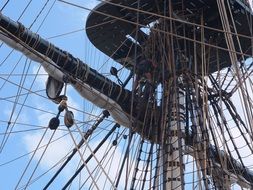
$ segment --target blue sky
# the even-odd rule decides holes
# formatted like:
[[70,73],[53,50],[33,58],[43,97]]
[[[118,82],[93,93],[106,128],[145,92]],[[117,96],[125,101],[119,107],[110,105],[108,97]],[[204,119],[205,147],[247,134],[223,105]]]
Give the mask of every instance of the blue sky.
[[[6,129],[8,120],[16,123],[12,131],[23,131],[18,133],[11,134],[0,156],[0,164],[11,160],[35,149],[44,132],[49,120],[57,113],[57,105],[43,97],[45,94],[45,84],[47,76],[44,70],[40,68],[38,63],[31,62],[21,55],[21,53],[15,51],[5,60],[7,56],[12,50],[8,47],[3,45],[0,50],[0,104],[3,111],[0,115],[0,134],[4,133]],[[42,26],[38,29],[48,10],[54,2],[54,0],[50,0],[45,9],[31,28],[32,31],[36,32],[57,46],[71,53],[102,73],[113,79],[109,74],[110,66],[121,67],[97,50],[88,40],[84,30],[63,36],[57,36],[67,33],[85,28],[85,21],[89,11],[70,6],[60,2],[56,1],[49,14]],[[34,177],[46,171],[51,167],[73,148],[73,142],[63,125],[58,132],[57,130],[54,138],[63,137],[52,144],[41,161]],[[68,103],[71,109],[74,113],[80,127],[85,131],[94,121],[101,111],[100,109],[86,101],[69,86],[67,92],[69,99]],[[16,185],[25,167],[32,155],[31,154],[11,163],[0,167],[0,189],[6,190],[13,189]],[[7,16],[16,21],[28,4],[30,0],[10,0],[7,6],[3,9],[2,13]],[[19,21],[28,28],[46,2],[46,0],[34,0],[28,7],[24,14]],[[57,189],[62,186],[68,177],[73,173],[80,161],[80,157],[78,154],[53,185],[51,189]],[[113,149],[115,158],[113,165],[113,170],[117,171],[117,162],[120,161],[126,140],[121,142],[123,143],[117,149]],[[32,163],[21,182],[21,186],[27,181],[32,171],[39,159],[42,152],[42,150],[35,155]],[[71,2],[81,5],[88,8],[92,8],[99,2],[94,0],[72,0]],[[29,189],[39,189],[46,183],[53,172],[39,181],[31,185]],[[89,144],[90,147],[95,147],[106,132],[105,130],[99,130],[100,133]],[[37,94],[31,93],[29,96],[23,95],[16,99],[13,96],[19,92],[24,95],[30,89]],[[42,145],[46,145],[54,131],[48,131]],[[20,75],[22,73],[25,65],[28,73],[26,80]],[[110,141],[107,141],[100,154],[101,156],[107,147],[111,146]],[[94,168],[97,164],[94,159],[91,164],[90,169]],[[104,127],[111,124],[112,118],[103,124]],[[4,82],[10,72],[13,72],[7,83]],[[0,2],[0,8],[7,2],[4,0]],[[77,182],[70,189],[77,189],[78,182]],[[23,83],[23,89],[18,88],[17,85]],[[79,141],[80,137],[76,132],[75,138]],[[105,177],[103,174],[100,180],[102,184]],[[125,79],[125,73],[123,72],[121,78]],[[87,153],[89,155],[89,147],[86,145]],[[17,99],[18,105],[13,104]],[[37,129],[39,125],[43,129]],[[82,175],[88,175],[87,171]],[[33,77],[38,73],[37,78]],[[14,125],[10,125],[9,130]],[[122,127],[118,132],[122,132]],[[0,137],[1,143],[3,135]],[[114,140],[115,135],[110,140]],[[30,130],[24,132],[23,130]]]
[[[12,49],[3,44],[0,51],[0,62],[2,63],[0,67],[0,104],[3,110],[0,116],[0,123],[1,143],[7,127],[7,122],[11,120],[11,124],[7,130],[14,132],[9,136],[0,156],[0,175],[5,175],[4,181],[0,180],[0,189],[8,190],[15,188],[26,166],[32,157],[32,161],[24,175],[18,187],[24,186],[27,182],[38,162],[44,149],[43,148],[34,155],[32,153],[19,159],[9,163],[5,163],[32,151],[37,147],[44,133],[49,121],[57,112],[57,105],[45,98],[45,83],[47,79],[47,73],[41,68],[39,64],[29,60],[20,53],[15,51],[8,56]],[[89,11],[76,8],[54,0],[50,0],[31,28],[32,31],[37,33],[60,48],[69,52],[74,56],[79,58],[86,63],[112,79],[116,80],[109,75],[110,67],[113,65],[118,68],[122,67],[100,52],[90,43],[84,31],[74,32],[85,28],[85,21]],[[49,169],[74,148],[74,143],[65,127],[61,126],[54,134],[53,140],[60,138],[60,140],[55,141],[47,150],[34,174],[33,179]],[[69,109],[74,112],[77,126],[86,131],[97,118],[101,110],[81,97],[77,92],[68,86],[67,91]],[[3,9],[2,13],[16,22],[26,6],[29,5],[19,21],[27,27],[30,27],[39,12],[45,4],[46,0],[40,0],[33,1],[29,4],[30,0],[10,0],[7,6]],[[76,154],[73,160],[57,179],[50,189],[57,189],[63,186],[68,178],[72,175],[80,163],[80,155]],[[89,148],[93,149],[105,135],[112,125],[112,118],[108,118],[107,120],[95,134],[93,139],[85,146],[86,150],[86,155],[90,154]],[[120,161],[124,145],[126,141],[123,140],[121,145],[116,149],[112,149],[114,153],[114,163],[110,178],[114,179],[118,168],[116,163]],[[45,185],[53,174],[52,170],[49,174],[32,184],[28,189],[40,189]],[[92,8],[99,2],[94,0],[76,0],[71,2],[81,5],[87,8]],[[98,158],[99,160],[107,148],[111,146],[111,141],[116,137],[114,133],[101,149]],[[47,131],[45,136],[40,145],[45,147],[54,131]],[[96,160],[92,160],[89,166],[89,171],[98,165]],[[102,187],[106,177],[103,173],[99,180]],[[80,135],[76,132],[73,136],[77,142],[80,140]],[[71,187],[71,189],[77,189],[78,180]],[[26,78],[21,77],[24,70],[27,72]],[[0,8],[4,5],[6,1],[0,1]],[[88,176],[87,168],[82,175]],[[116,132],[121,133],[125,129],[121,128]],[[123,81],[126,75],[120,73]],[[27,96],[28,90],[37,93],[31,93]],[[52,5],[52,8],[47,17],[46,15]],[[22,83],[23,89],[17,86]],[[16,93],[22,94],[15,98]],[[62,36],[57,36],[71,32]],[[111,184],[107,180],[107,185]],[[10,77],[7,74],[12,73]],[[41,26],[43,19],[45,20]],[[87,184],[91,184],[90,180]]]
[[[50,113],[57,113],[57,105],[37,95],[29,95],[26,101],[25,96],[21,96],[18,100],[19,104],[25,103],[20,115],[18,115],[21,106],[17,105],[14,110],[13,105],[14,98],[7,98],[11,101],[1,100],[2,113],[0,117],[1,123],[1,133],[6,129],[6,121],[11,120],[12,122],[21,123],[14,126],[13,131],[34,129],[34,127],[30,127],[26,124],[38,125],[43,127],[47,126],[48,121],[53,115]],[[45,21],[38,32],[43,38],[47,38],[85,28],[85,20],[89,12],[85,10],[81,10],[59,2],[56,2]],[[90,64],[94,68],[100,68],[108,73],[110,67],[103,66],[103,63],[107,58],[99,53],[89,42],[84,31],[73,33],[73,34],[55,38],[51,38],[50,41],[59,47],[70,52],[75,56]],[[35,130],[27,133],[23,132],[16,135],[10,135],[9,139],[0,156],[0,162],[3,163],[25,153],[33,150],[41,137],[44,130]],[[0,189],[13,189],[16,185],[31,155],[12,163],[0,167],[0,173],[5,175],[4,180],[0,180]],[[73,143],[70,138],[64,138],[56,143],[47,153],[42,160],[37,172],[38,173],[45,171],[61,158],[69,151],[73,148]],[[21,94],[26,92],[30,87],[33,91],[45,89],[45,82],[47,77],[42,69],[39,70],[39,64],[32,62],[27,73],[32,74],[26,78],[23,86],[27,89],[21,89]],[[10,77],[9,81],[19,84],[21,78],[18,74],[22,73],[25,64],[29,62],[23,57],[16,68],[15,64],[22,54],[15,52],[1,65],[1,75],[10,73],[10,70],[14,69],[13,71],[17,76]],[[68,87],[69,101],[69,106],[96,115],[100,113],[98,109],[84,100],[72,89]],[[31,1],[31,3],[19,21],[27,27],[29,27],[42,7],[47,2],[43,0],[37,1]],[[18,19],[22,12],[29,2],[28,0],[11,0],[2,13],[14,20]],[[3,86],[0,93],[0,97],[9,97],[17,94],[18,88],[10,83],[4,84],[2,79],[0,85]],[[45,9],[35,23],[31,28],[32,31],[37,31],[49,8],[55,2],[50,0]],[[74,111],[76,119],[85,120],[95,120],[88,114],[83,114],[79,111]],[[0,52],[0,57],[1,63],[11,50],[11,49],[3,45]],[[58,182],[64,184],[66,177],[75,171],[69,166]],[[81,1],[74,1],[88,8],[94,7],[97,3],[96,1]],[[30,189],[39,189],[41,183],[49,180],[46,179],[32,185]],[[32,88],[31,85],[34,78],[33,74],[38,72],[39,74]],[[60,131],[55,133],[57,138],[65,134],[65,132]],[[37,153],[34,160],[38,161],[41,154]],[[26,106],[34,107],[44,111],[34,110]],[[48,140],[50,135],[50,131],[46,136],[45,144]],[[0,1],[0,8],[4,5],[5,1]],[[22,185],[28,178],[26,173]],[[83,125],[84,130],[89,126],[84,124]],[[89,54],[97,55],[92,58]],[[76,168],[75,164],[71,164],[73,168]],[[45,95],[44,91],[38,94]],[[80,159],[75,158],[78,164]],[[30,165],[35,167],[35,162]],[[32,172],[29,169],[27,173]],[[44,110],[51,112],[46,113]],[[53,187],[51,189],[58,189]],[[58,186],[57,182],[55,185]]]

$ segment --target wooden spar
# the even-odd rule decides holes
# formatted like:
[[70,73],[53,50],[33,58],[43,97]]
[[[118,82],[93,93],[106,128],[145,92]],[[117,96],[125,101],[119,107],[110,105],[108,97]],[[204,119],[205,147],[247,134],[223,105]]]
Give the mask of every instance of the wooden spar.
[[128,90],[110,80],[99,73],[80,60],[72,56],[71,54],[60,49],[23,26],[21,23],[13,21],[10,18],[6,17],[0,13],[0,26],[1,28],[0,39],[13,48],[21,52],[31,59],[41,64],[49,75],[58,81],[63,82],[63,77],[66,76],[70,78],[70,83],[82,96],[101,108],[109,111],[114,119],[118,121],[119,124],[129,127],[130,121],[126,113],[129,112],[129,104],[131,97],[131,92]]
[[[86,23],[86,33],[92,44],[101,51],[111,57],[118,62],[128,68],[134,65],[135,47],[137,47],[137,52],[141,52],[141,47],[149,36],[143,32],[142,28],[150,29],[150,26],[161,19],[167,22],[174,22],[176,32],[170,32],[162,30],[152,29],[163,34],[168,34],[178,39],[187,41],[187,49],[189,49],[189,54],[193,55],[194,43],[199,49],[203,44],[210,49],[210,63],[208,66],[208,74],[217,71],[218,68],[222,69],[231,65],[229,54],[229,50],[226,44],[224,34],[218,12],[217,2],[214,0],[199,1],[193,0],[171,1],[173,9],[173,16],[168,15],[170,7],[164,0],[158,0],[154,1],[146,0],[139,1],[141,9],[137,9],[137,5],[136,0],[115,0],[111,1],[103,1],[91,11]],[[248,28],[248,20],[252,20],[253,12],[247,6],[245,0],[233,0],[231,8],[233,15],[236,19],[235,23],[238,34],[232,33],[234,38],[236,34],[240,37],[243,55],[251,57],[252,47],[251,34],[252,29]],[[205,41],[204,44],[198,36],[193,41],[194,32],[194,28],[205,30]],[[201,53],[197,52],[196,62],[201,62]],[[237,46],[235,52],[238,57],[242,56]],[[199,22],[202,16],[204,17],[205,25],[201,25]],[[217,53],[221,64],[217,67]],[[128,35],[135,39],[138,43],[129,39]],[[199,63],[198,72],[202,71]],[[104,23],[105,17],[108,23]],[[185,12],[190,14],[181,14]],[[137,19],[140,22],[136,23]],[[185,27],[180,27],[182,25]]]
[[[63,83],[63,76],[66,75],[71,78],[70,82],[74,87],[82,96],[100,107],[108,110],[117,122],[128,128],[131,122],[128,117],[130,114],[130,110],[127,106],[131,103],[131,91],[125,89],[99,73],[80,60],[43,39],[38,35],[32,32],[21,24],[13,21],[0,13],[0,39],[13,48],[21,52],[31,59],[37,61],[44,67],[48,74]],[[247,168],[242,167],[240,163],[231,157],[230,156],[231,163],[229,162],[227,167],[229,172],[242,176],[253,188],[253,173]],[[210,143],[208,146],[208,154],[213,157],[217,165],[221,165],[220,158],[230,157],[220,150],[218,152]],[[185,144],[194,150],[193,139],[190,133],[185,139]]]

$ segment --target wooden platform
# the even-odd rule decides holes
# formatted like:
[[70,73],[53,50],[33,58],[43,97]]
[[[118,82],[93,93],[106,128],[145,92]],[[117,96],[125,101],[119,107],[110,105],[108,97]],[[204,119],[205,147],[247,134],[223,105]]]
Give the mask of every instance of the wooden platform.
[[[164,15],[164,12],[168,13],[169,1],[161,0],[142,0],[139,5],[137,0],[112,0],[100,4],[92,11],[87,20],[86,27],[87,34],[91,42],[100,50],[120,63],[131,67],[134,63],[134,58],[137,50],[138,55],[140,51],[140,46],[149,36],[140,29],[162,17],[169,22],[168,15]],[[202,13],[205,27],[209,27],[214,29],[223,30],[216,1],[214,0],[186,0],[182,1],[176,0],[172,0],[173,10],[173,26],[175,26],[173,34],[175,40],[183,41],[183,37],[187,43],[187,47],[183,47],[185,42],[181,44],[181,49],[187,49],[186,56],[193,56],[194,43],[192,41],[194,38],[194,31],[198,41],[196,50],[200,50],[201,46],[201,28],[197,26],[200,25]],[[206,49],[211,53],[205,56],[208,64],[208,73],[214,72],[219,68],[228,67],[231,63],[228,51],[223,49],[227,49],[224,33],[216,30],[205,28],[204,31],[205,41],[204,41]],[[238,34],[243,35],[239,37],[242,48],[242,52],[249,57],[252,53],[252,43],[250,37],[252,38],[252,25],[250,29],[250,19],[252,19],[252,13],[248,7],[241,1],[237,0],[231,0],[230,5]],[[238,59],[241,60],[240,50],[234,34],[233,37]],[[198,60],[201,64],[201,53],[197,52]],[[128,37],[130,36],[138,42],[137,44]],[[231,26],[232,33],[236,32]],[[213,48],[216,44],[219,48]],[[136,9],[140,10],[137,15]],[[228,15],[229,13],[228,6],[227,8]],[[139,25],[135,24],[139,21]],[[136,35],[139,38],[135,39]],[[193,24],[199,24],[194,26]]]

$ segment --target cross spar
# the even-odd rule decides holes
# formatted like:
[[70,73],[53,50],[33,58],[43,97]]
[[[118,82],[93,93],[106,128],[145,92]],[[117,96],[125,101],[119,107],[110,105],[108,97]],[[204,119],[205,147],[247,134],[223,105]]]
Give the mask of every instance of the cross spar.
[[52,78],[58,82],[63,83],[64,76],[70,77],[70,84],[86,99],[90,101],[99,107],[108,110],[113,118],[120,124],[126,126],[130,126],[130,120],[129,115],[125,112],[128,108],[123,104],[130,101],[131,93],[129,90],[125,89],[99,73],[80,60],[74,57],[70,54],[60,49],[49,42],[43,39],[38,35],[25,28],[21,23],[15,22],[1,14],[0,15],[0,26],[1,28],[0,39],[9,46],[21,52],[31,59],[41,64],[45,70]]
[[[9,46],[21,52],[31,59],[41,64],[48,74],[56,81],[60,83],[64,83],[64,76],[70,77],[70,84],[86,99],[103,109],[107,109],[115,120],[120,124],[126,127],[131,127],[130,113],[131,91],[125,89],[99,73],[80,60],[74,57],[70,54],[60,49],[23,26],[22,24],[14,21],[0,13],[0,39]],[[236,181],[238,180],[246,186],[250,184],[251,188],[253,185],[253,173],[247,168],[243,168],[235,159],[231,158],[233,164],[229,163],[227,167],[230,173],[236,172],[234,177]],[[217,165],[220,165],[220,157],[230,157],[219,150],[218,153],[210,143],[208,146],[209,152],[214,158]],[[190,149],[194,149],[194,145],[192,141],[192,134],[189,134],[186,138],[186,145],[188,145]],[[237,179],[236,175],[240,175],[243,179]],[[189,152],[193,152],[192,150],[188,150]],[[222,172],[228,172],[227,170]]]

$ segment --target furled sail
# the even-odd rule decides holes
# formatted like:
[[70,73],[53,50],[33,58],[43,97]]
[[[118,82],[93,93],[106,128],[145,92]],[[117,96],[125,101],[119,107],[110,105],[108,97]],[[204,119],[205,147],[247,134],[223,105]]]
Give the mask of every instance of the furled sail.
[[[64,83],[63,78],[65,77],[69,77],[70,84],[86,99],[103,109],[107,109],[118,123],[128,127],[130,126],[129,119],[126,113],[128,104],[126,102],[130,102],[130,91],[123,88],[109,79],[105,77],[78,59],[73,57],[72,55],[64,51],[43,39],[38,35],[25,28],[21,23],[15,22],[1,14],[0,15],[0,26],[1,28],[0,39],[13,48],[21,52],[31,59],[41,64],[49,75],[52,77],[48,82],[48,87],[60,88],[60,83]],[[54,94],[51,88],[51,93],[47,94]]]

